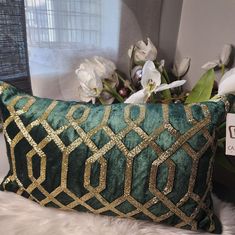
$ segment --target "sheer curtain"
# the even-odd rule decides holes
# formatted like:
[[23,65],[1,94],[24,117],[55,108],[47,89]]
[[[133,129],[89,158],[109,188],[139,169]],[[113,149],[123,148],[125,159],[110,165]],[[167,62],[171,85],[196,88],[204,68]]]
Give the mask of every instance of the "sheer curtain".
[[[150,36],[155,43],[157,43],[160,19],[161,3],[162,0],[148,0],[148,3],[137,0],[25,0],[26,12],[26,19],[29,54],[30,68],[32,80],[33,91],[35,95],[52,98],[61,98],[69,100],[76,100],[77,88],[75,71],[83,59],[91,57],[95,55],[100,55],[112,60],[116,63],[119,69],[128,74],[128,60],[127,51],[131,44]],[[147,6],[149,10],[142,10]]]

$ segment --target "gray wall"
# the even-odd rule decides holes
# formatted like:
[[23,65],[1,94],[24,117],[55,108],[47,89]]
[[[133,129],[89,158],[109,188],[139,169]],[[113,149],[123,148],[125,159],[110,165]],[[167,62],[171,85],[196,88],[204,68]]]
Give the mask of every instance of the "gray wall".
[[224,43],[230,43],[235,45],[235,0],[184,0],[183,3],[180,27],[177,47],[176,58],[188,56],[192,58],[191,67],[187,76],[188,81],[187,83],[189,87],[193,86],[203,72],[201,66],[206,62],[217,58]]

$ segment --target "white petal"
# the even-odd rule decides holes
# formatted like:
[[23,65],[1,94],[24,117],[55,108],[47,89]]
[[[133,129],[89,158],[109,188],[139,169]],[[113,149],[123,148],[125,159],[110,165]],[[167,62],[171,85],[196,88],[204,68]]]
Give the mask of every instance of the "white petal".
[[95,71],[99,78],[100,77],[102,79],[106,79],[111,77],[114,73],[116,69],[116,67],[114,63],[112,61],[100,56],[94,56],[92,60],[94,68]]
[[146,103],[146,102],[149,97],[147,93],[146,94],[145,89],[141,89],[143,90],[140,90],[132,95],[127,99],[126,99],[124,103],[134,103],[139,104]]
[[139,49],[143,49],[142,50],[146,48],[147,45],[146,44],[143,40],[141,40],[136,43],[136,47]]
[[155,92],[159,92],[167,89],[170,89],[181,86],[185,84],[186,80],[178,80],[180,81],[176,81],[169,84],[162,84],[156,88]]
[[132,44],[131,46],[128,50],[128,55],[130,59],[131,57],[133,52],[134,46]]
[[234,73],[235,75],[235,68],[234,68],[232,69],[231,69],[224,74],[220,81],[220,83],[221,83],[229,77],[233,75]]
[[148,43],[147,44],[148,49],[148,53],[146,57],[146,60],[150,60],[152,61],[156,60],[157,56],[157,49],[150,39],[151,38],[147,38]]
[[222,78],[219,84],[218,89],[218,94],[221,95],[231,94],[235,94],[235,68],[232,69],[225,73],[225,74]]
[[159,86],[161,83],[161,75],[157,69],[152,61],[147,61],[144,66],[142,71],[142,75],[141,84],[143,88],[146,88],[150,80],[151,80],[155,83],[155,87]]
[[97,97],[101,93],[103,89],[103,85],[101,79],[97,77],[97,76],[93,70],[89,70],[79,69],[76,72],[77,76],[80,86],[89,98],[90,97]]
[[160,72],[163,72],[163,69],[165,65],[165,60],[161,60],[160,63],[159,68],[158,68]]
[[[134,53],[134,60],[137,65],[140,62],[144,62],[148,60],[154,61],[157,57],[157,50],[153,43],[152,42],[149,38],[147,38],[147,42],[146,44],[143,40],[139,41],[135,44]],[[129,49],[129,57],[131,51]]]
[[219,60],[213,60],[215,61],[210,61],[203,65],[201,68],[207,71],[216,67],[220,64]]
[[229,63],[230,56],[232,51],[232,45],[230,44],[225,44],[222,49],[222,51],[220,55],[220,60],[221,64],[226,65]]
[[80,86],[78,89],[78,100],[84,102],[90,102],[92,99],[92,97],[89,97]]

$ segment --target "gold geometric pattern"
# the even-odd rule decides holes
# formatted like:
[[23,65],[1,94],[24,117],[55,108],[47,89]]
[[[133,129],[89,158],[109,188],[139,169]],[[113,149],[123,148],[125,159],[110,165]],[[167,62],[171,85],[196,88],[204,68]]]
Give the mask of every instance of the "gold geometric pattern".
[[[206,183],[207,187],[202,197],[194,192],[195,182],[200,159],[210,146],[215,152],[215,146],[214,142],[215,132],[209,133],[208,126],[212,120],[207,105],[199,104],[205,117],[201,120],[196,120],[193,115],[191,105],[184,106],[187,123],[192,127],[182,135],[170,122],[169,111],[169,105],[162,105],[163,120],[163,124],[153,130],[151,134],[147,134],[141,126],[146,114],[146,106],[142,105],[126,105],[124,109],[124,122],[128,125],[116,134],[107,124],[112,111],[111,106],[105,106],[104,109],[102,120],[98,125],[87,132],[82,128],[82,124],[86,122],[92,107],[81,104],[72,105],[67,113],[66,119],[68,124],[60,126],[55,130],[47,120],[52,111],[56,108],[59,101],[52,101],[45,111],[40,117],[25,126],[21,117],[30,110],[36,101],[34,97],[25,95],[21,96],[17,96],[6,106],[10,114],[4,123],[4,133],[7,141],[10,147],[10,155],[12,166],[12,174],[3,182],[3,188],[10,182],[16,181],[19,187],[18,194],[21,195],[26,191],[31,199],[44,206],[51,202],[60,208],[66,210],[72,210],[81,205],[91,212],[98,214],[110,211],[121,217],[130,218],[142,213],[155,222],[161,222],[175,215],[180,219],[176,227],[182,228],[189,225],[192,230],[197,230],[198,226],[196,218],[201,210],[205,211],[211,220],[209,231],[214,231],[214,226],[212,218],[213,212],[205,203],[206,198],[211,190],[212,164],[213,158],[210,161],[206,179]],[[144,204],[141,203],[133,197],[131,192],[132,188],[133,166],[135,158],[148,146],[156,152],[156,159],[151,163],[148,190],[152,193],[153,197]],[[123,195],[110,202],[101,194],[107,187],[106,182],[108,165],[105,156],[113,147],[117,147],[124,157],[126,161],[124,189]],[[88,192],[79,197],[68,188],[69,155],[82,144],[86,145],[92,153],[86,160],[84,174],[84,187]],[[180,149],[186,152],[192,163],[191,167],[192,171],[190,176],[187,193],[175,204],[168,196],[174,189],[174,182],[177,171],[177,166],[171,157]],[[62,158],[60,184],[54,191],[48,192],[42,185],[46,179],[47,161],[47,157],[44,151],[45,147],[53,141],[62,153]],[[32,148],[26,155],[28,176],[31,182],[27,187],[20,180],[17,174],[15,149],[18,143],[25,139]],[[165,151],[157,144],[156,139],[163,131],[168,131],[176,141]],[[195,151],[188,142],[193,136],[200,132],[208,142],[198,151]],[[167,182],[163,190],[159,190],[157,181],[158,171],[163,163],[167,166],[168,173]],[[141,141],[131,150],[126,147],[123,140],[132,130],[140,136]],[[78,133],[79,137],[67,146],[63,142],[59,136],[69,128],[72,128]],[[98,147],[91,138],[102,129],[110,140],[101,147]],[[44,138],[37,143],[30,134],[31,130],[39,125],[43,127],[46,132]],[[99,183],[95,188],[91,183],[91,174],[93,163],[99,164],[100,168],[99,179]],[[197,203],[193,211],[189,216],[181,209],[190,199]],[[36,154],[40,159],[40,172],[39,177],[35,177],[33,173],[33,159]],[[150,208],[158,203],[163,205],[169,210],[165,213],[157,216]],[[12,138],[7,131],[8,126],[13,123],[21,130]],[[127,202],[135,208],[129,212],[125,213],[118,209],[118,206],[125,202]],[[67,195],[73,200],[66,205],[62,204],[56,197],[62,193]],[[103,206],[97,209],[93,208],[88,202],[91,198],[96,198]],[[131,111],[133,107],[138,107],[139,111],[138,117],[134,120],[131,117]],[[15,110],[15,105],[22,99],[28,100],[21,109]],[[45,198],[41,200],[35,197],[33,192],[36,188]],[[81,116],[76,120],[74,114],[79,109],[83,110]]]

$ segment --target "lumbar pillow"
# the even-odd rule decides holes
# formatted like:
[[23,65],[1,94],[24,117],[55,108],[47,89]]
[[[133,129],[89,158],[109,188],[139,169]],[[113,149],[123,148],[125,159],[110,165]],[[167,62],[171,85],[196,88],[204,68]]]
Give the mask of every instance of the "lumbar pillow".
[[10,166],[10,170],[1,185],[1,189],[14,192],[39,203],[44,206],[56,207],[66,210],[88,211],[98,214],[140,219],[163,223],[186,229],[196,230],[200,229],[216,233],[221,233],[221,224],[214,214],[211,196],[211,180],[213,165],[213,156],[215,152],[215,128],[224,119],[229,103],[226,99],[215,102],[207,102],[190,105],[176,104],[155,104],[139,105],[117,104],[104,106],[52,100],[39,98],[28,95],[5,83],[0,81],[0,108],[2,112],[4,123],[3,129],[6,141]]

